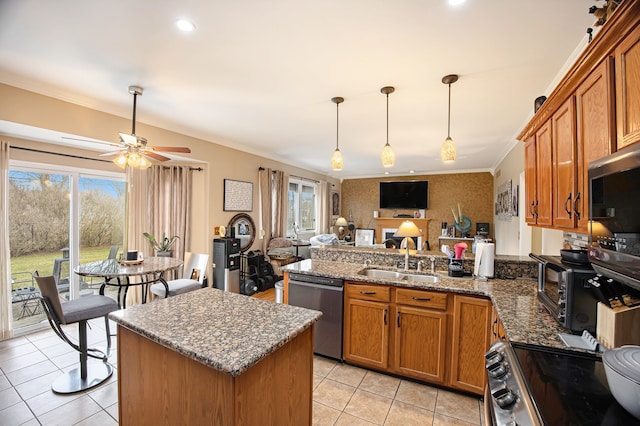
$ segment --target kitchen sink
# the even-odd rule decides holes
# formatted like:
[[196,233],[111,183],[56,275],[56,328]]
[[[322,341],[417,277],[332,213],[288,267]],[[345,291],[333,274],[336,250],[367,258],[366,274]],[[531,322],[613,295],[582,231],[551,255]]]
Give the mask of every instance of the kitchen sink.
[[403,278],[409,281],[414,281],[428,283],[435,283],[440,282],[440,277],[437,275],[426,275],[410,274],[406,274]]
[[433,275],[411,274],[400,272],[388,270],[378,269],[365,269],[359,272],[359,274],[362,275],[375,278],[389,279],[396,280],[403,280],[427,283],[436,283],[440,281],[440,277],[437,275]]
[[387,270],[371,269],[366,269],[362,271],[359,274],[375,278],[383,278],[394,279],[399,280],[404,278],[404,274],[399,272]]

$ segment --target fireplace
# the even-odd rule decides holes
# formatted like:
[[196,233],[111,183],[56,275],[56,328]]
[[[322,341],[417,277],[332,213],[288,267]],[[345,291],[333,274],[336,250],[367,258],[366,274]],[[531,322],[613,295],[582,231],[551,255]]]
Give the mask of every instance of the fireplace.
[[[382,237],[381,244],[388,240],[392,240],[395,242],[396,248],[400,248],[403,237],[396,237],[393,235],[397,232],[397,228],[393,229],[394,228],[382,228]],[[416,249],[422,249],[422,236],[417,237],[411,237],[414,241]]]

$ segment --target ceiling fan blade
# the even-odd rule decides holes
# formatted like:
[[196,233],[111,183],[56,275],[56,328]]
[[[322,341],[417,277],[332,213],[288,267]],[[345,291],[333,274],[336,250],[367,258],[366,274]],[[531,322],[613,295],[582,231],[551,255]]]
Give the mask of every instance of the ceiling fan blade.
[[169,158],[155,153],[149,150],[146,150],[141,153],[144,155],[150,157],[159,161],[167,161],[171,159]]
[[118,144],[109,142],[101,141],[96,141],[87,139],[70,137],[68,136],[62,136],[62,139],[78,141],[102,145],[115,146],[121,146]]
[[118,150],[117,151],[113,151],[104,153],[99,155],[100,156],[111,156],[119,154],[126,152],[127,151]]
[[190,148],[184,147],[168,147],[159,146],[155,147],[148,147],[148,150],[150,150],[158,152],[168,152],[187,153],[191,153],[191,152]]

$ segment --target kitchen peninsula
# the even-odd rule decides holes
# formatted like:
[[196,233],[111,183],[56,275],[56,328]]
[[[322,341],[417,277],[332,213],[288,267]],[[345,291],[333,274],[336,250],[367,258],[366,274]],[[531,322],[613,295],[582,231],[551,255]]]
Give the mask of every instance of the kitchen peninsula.
[[264,301],[211,288],[207,288],[146,304],[129,307],[111,314],[110,318],[118,323],[118,365],[119,421],[120,425],[191,424],[271,424],[311,424],[313,361],[313,325],[322,314],[316,311]]

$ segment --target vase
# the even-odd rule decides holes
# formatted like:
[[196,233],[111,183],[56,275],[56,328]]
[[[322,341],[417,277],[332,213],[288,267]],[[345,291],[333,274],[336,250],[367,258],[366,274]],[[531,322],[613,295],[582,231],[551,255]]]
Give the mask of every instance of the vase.
[[168,250],[170,251],[156,251],[156,257],[173,257],[173,250]]

